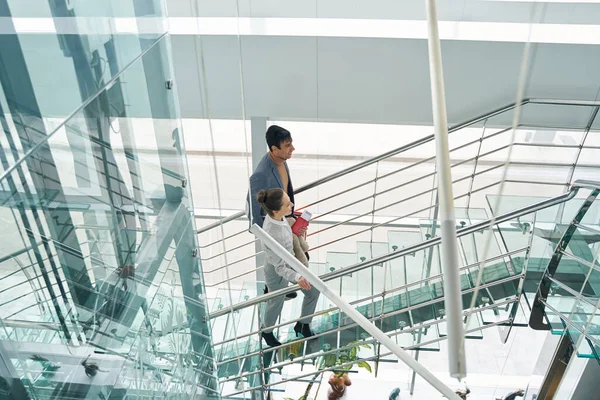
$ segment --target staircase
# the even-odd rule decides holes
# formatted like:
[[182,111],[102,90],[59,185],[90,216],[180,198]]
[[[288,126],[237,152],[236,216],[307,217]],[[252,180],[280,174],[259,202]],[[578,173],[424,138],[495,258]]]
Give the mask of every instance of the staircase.
[[[353,303],[357,310],[404,348],[439,352],[439,342],[446,337],[442,274],[439,255],[439,224],[432,220],[420,220],[418,231],[388,230],[388,242],[357,242],[355,252],[326,252],[326,263],[311,263],[310,267],[345,299]],[[277,391],[287,380],[308,379],[327,356],[335,356],[337,361],[326,370],[343,369],[345,355],[359,344],[371,346],[358,351],[361,361],[395,362],[366,332],[323,298],[311,326],[317,335],[309,340],[296,339],[292,327],[299,313],[300,299],[286,302],[277,333],[283,345],[277,348],[267,348],[259,339],[260,314],[264,303],[252,298],[261,292],[264,282],[252,282],[237,293],[235,307],[222,301],[228,297],[226,290],[219,290],[220,296],[214,300],[212,317],[218,372],[226,397],[238,398],[260,387],[267,387]],[[502,328],[502,339],[505,343],[512,328],[526,327],[534,298],[542,275],[551,257],[532,257],[546,251],[553,244],[537,230],[539,226],[547,226],[547,222],[536,222],[536,211],[547,211],[552,207],[583,207],[582,200],[573,198],[580,188],[594,188],[596,183],[575,183],[571,193],[533,204],[528,207],[492,220],[462,222],[457,226],[461,259],[461,283],[465,316],[470,315],[465,338],[475,340],[483,338],[483,331],[496,326]],[[577,356],[588,358],[597,356],[589,340],[578,341],[579,337],[567,332],[577,344]],[[585,279],[584,271],[569,268],[560,279],[580,283]],[[307,372],[292,378],[286,377],[285,367],[292,364],[308,365]],[[473,314],[468,309],[475,290],[479,268],[484,260],[485,264]],[[493,239],[484,259],[485,238],[484,231],[489,226],[493,227]],[[554,318],[555,334],[565,334],[560,318]],[[580,247],[581,243],[571,239],[571,245]]]
[[[42,201],[22,190],[1,192],[2,210],[30,212],[37,207],[50,215],[60,208],[74,216],[72,225],[58,217],[56,228],[72,229],[80,250],[33,229],[32,237],[39,247],[50,244],[40,257],[25,264],[20,256],[34,252],[24,248],[1,259],[0,293],[11,294],[11,299],[3,300],[1,352],[15,361],[13,374],[20,377],[33,398],[50,398],[70,390],[63,376],[91,391],[116,398],[161,396],[168,392],[184,395],[201,392],[205,397],[244,398],[285,390],[285,382],[314,382],[316,371],[354,369],[363,361],[378,375],[381,364],[398,362],[365,331],[322,295],[311,327],[318,334],[309,340],[296,338],[292,328],[300,312],[300,298],[285,303],[276,333],[284,344],[277,348],[266,348],[258,338],[265,299],[297,290],[292,287],[264,295],[260,278],[261,258],[242,212],[201,228],[196,239],[184,188],[165,184],[165,192],[140,203],[135,227],[118,225],[109,205],[83,195],[61,198],[49,190]],[[499,172],[504,165],[502,141],[511,133],[507,127],[479,128],[489,120],[512,109],[513,104],[453,127],[450,136],[466,339],[481,340],[489,329],[498,329],[503,343],[517,329],[549,329],[553,334],[570,336],[579,357],[598,359],[600,324],[596,315],[599,285],[597,254],[599,240],[597,183],[571,179],[557,182],[552,176],[535,181],[509,173],[499,209],[495,209]],[[310,269],[404,349],[438,352],[446,332],[433,157],[421,158],[422,153],[431,154],[432,135],[299,188],[314,215],[308,240],[312,246]],[[135,276],[117,279],[119,241],[134,236],[137,244],[129,249],[136,257]],[[67,275],[61,263],[50,264],[65,254],[75,256],[85,268],[76,275]],[[88,358],[108,371],[90,385],[81,363]],[[339,178],[348,184],[346,190],[329,193],[323,187]],[[529,199],[518,192],[525,185],[534,187],[542,197]],[[14,219],[6,222],[15,232],[30,233]],[[158,163],[137,167],[164,173],[165,168]],[[523,107],[549,105],[548,101],[525,100]],[[89,277],[89,287],[80,285],[85,271]],[[58,282],[64,283],[66,300],[62,300]],[[90,297],[86,303],[75,294],[88,292]],[[45,155],[31,154],[40,163],[46,162]],[[487,232],[491,231],[490,246],[485,251]],[[108,213],[96,223],[90,217]],[[180,176],[166,174],[173,184]],[[44,273],[49,275],[50,286],[43,283]],[[20,181],[15,169],[9,178]],[[531,160],[536,169],[545,165]]]

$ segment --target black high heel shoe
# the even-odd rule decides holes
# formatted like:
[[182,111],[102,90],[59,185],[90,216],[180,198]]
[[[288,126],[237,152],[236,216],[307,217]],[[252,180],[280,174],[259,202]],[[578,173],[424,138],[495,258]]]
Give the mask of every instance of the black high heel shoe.
[[281,344],[271,331],[268,333],[265,332],[261,333],[261,336],[265,341],[268,346],[273,347],[280,346]]
[[299,322],[298,321],[294,327],[294,329],[297,337],[300,337],[301,334],[304,338],[308,338],[314,336],[314,334],[311,330],[309,324],[303,324]]

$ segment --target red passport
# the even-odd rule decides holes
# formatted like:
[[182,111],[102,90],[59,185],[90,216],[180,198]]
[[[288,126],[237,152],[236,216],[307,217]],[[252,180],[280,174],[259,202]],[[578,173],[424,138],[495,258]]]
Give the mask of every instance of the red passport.
[[302,228],[307,227],[312,216],[312,215],[309,211],[305,210],[304,210],[296,220],[294,224],[293,224],[291,228],[293,233],[298,236],[299,234],[299,230]]

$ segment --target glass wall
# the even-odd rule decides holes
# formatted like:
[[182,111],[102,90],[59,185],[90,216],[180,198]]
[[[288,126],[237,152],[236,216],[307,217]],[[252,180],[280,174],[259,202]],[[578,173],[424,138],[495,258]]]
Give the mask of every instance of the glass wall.
[[[0,142],[0,256],[0,375],[2,396],[11,394],[17,398],[134,398],[144,397],[177,398],[219,398],[219,387],[213,373],[215,366],[193,210],[176,86],[173,81],[170,38],[165,34],[149,37],[142,35],[119,35],[99,29],[97,34],[74,35],[49,34],[37,35],[19,34],[2,36],[0,53],[7,67],[0,72],[0,120],[3,130]],[[140,15],[136,2],[118,2],[119,8],[93,8],[90,2],[49,2],[51,15],[102,17]],[[0,9],[22,12],[20,5],[0,0]]]

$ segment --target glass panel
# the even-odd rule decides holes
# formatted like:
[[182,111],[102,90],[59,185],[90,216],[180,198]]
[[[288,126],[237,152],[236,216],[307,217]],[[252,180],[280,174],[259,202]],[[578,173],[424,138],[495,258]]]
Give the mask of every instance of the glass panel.
[[[153,0],[143,3],[130,0],[103,2],[92,2],[83,0],[47,2],[36,0],[17,1],[9,0],[7,16],[26,18],[35,17],[53,18],[51,24],[57,31],[50,33],[39,33],[38,27],[30,19],[15,25],[16,34],[3,34],[3,51],[11,55],[6,62],[4,79],[21,82],[17,87],[4,82],[0,91],[0,113],[9,116],[6,128],[7,135],[2,142],[3,147],[10,150],[10,155],[0,168],[5,169],[12,165],[34,146],[44,140],[70,115],[76,112],[83,103],[95,96],[113,79],[148,48],[157,42],[166,31],[162,18],[165,14],[161,1]],[[115,117],[135,114],[137,102],[128,103],[130,99],[123,96],[121,84],[107,90],[110,98],[114,100],[110,114]],[[118,17],[150,16],[154,18],[138,19],[134,18],[118,23],[99,22],[97,17]],[[70,145],[78,143],[78,138],[68,132]],[[120,132],[118,126],[113,125],[116,133]],[[139,36],[138,30],[146,32]],[[8,25],[14,23],[8,18]]]
[[585,334],[589,337],[595,352],[596,352],[597,356],[600,355],[600,314],[597,309],[593,315],[592,315],[588,326]]
[[517,219],[505,222],[496,226],[497,237],[499,238],[499,243],[502,248],[510,252],[525,248],[529,245],[530,237],[533,226],[533,219],[525,218],[517,218]]
[[[339,294],[350,301],[359,300],[358,291],[358,279],[357,281],[358,274],[353,274],[351,275],[345,275],[342,277],[333,281],[327,282],[328,286],[333,287],[334,282],[338,280],[339,288]],[[327,252],[327,263],[330,269],[333,268],[336,270],[356,264],[357,260],[357,255],[355,253]],[[370,286],[370,282],[364,282],[364,284]]]
[[[536,212],[536,223],[560,223],[567,224],[571,222],[583,203],[583,199],[576,198],[562,204],[542,209]],[[492,208],[495,215],[501,215],[545,200],[547,197],[524,196],[516,195],[505,195],[499,196],[490,194],[486,196],[488,206]],[[521,217],[527,220],[532,220],[534,215],[529,215]],[[500,196],[499,208],[496,208]]]
[[598,232],[587,230],[580,227],[576,227],[567,245],[565,252],[578,258],[590,264],[594,263],[595,266],[600,267],[600,262],[598,259],[598,255],[600,255],[600,244],[598,241]]
[[[560,285],[553,284],[550,289],[547,301],[548,305],[566,317],[570,317],[575,310],[578,300],[563,289],[562,290]],[[553,330],[554,332],[562,331],[564,324],[556,319],[560,317],[553,315],[551,321]]]
[[[55,357],[74,357],[73,366],[83,363],[89,353],[81,345],[96,347],[108,354],[117,353],[125,359],[143,359],[146,372],[140,373],[126,366],[99,361],[100,367],[116,378],[122,375],[125,382],[153,380],[157,368],[166,384],[178,382],[186,393],[192,381],[205,391],[217,388],[209,368],[214,366],[207,307],[197,246],[187,174],[175,90],[167,90],[164,83],[173,77],[170,63],[168,37],[150,46],[147,53],[119,75],[114,83],[102,91],[81,110],[56,129],[47,142],[0,182],[0,218],[7,222],[2,234],[13,235],[1,264],[19,273],[12,274],[6,269],[0,269],[0,303],[4,303],[2,319],[25,318],[37,322],[51,322],[57,328],[54,335],[27,335],[27,340],[52,342]],[[33,294],[13,303],[15,285],[29,288]],[[64,396],[69,396],[71,377],[61,383]],[[24,340],[23,332],[13,331],[14,340]],[[65,368],[65,376],[74,376]],[[226,326],[222,334],[229,335]]]
[[581,358],[587,358],[591,359],[596,358],[596,356],[591,344],[581,332],[576,329],[572,327],[567,327],[567,331],[569,335],[571,340],[576,348],[577,356]]
[[[512,302],[506,304],[481,311],[480,314],[482,321],[484,325],[505,321],[512,316],[513,311],[516,311],[512,325],[525,327],[528,326],[529,317],[524,310],[524,305]],[[510,323],[504,323],[500,325],[510,325]],[[516,310],[512,309],[516,306]]]
[[[465,337],[468,339],[483,339],[483,333],[480,328],[484,325],[478,312],[470,317],[468,326],[465,326]],[[444,337],[447,336],[447,322],[439,322],[438,326],[440,337]]]
[[[420,277],[420,274],[424,267],[424,256],[429,252],[419,251],[400,258],[396,258],[390,261],[386,284],[386,289],[389,290],[413,282]],[[420,232],[402,231],[388,231],[389,252],[394,251],[401,250],[409,246],[420,243],[422,241]]]
[[[384,283],[390,278],[389,261],[360,271],[357,273],[359,285],[359,298],[363,298],[369,296],[381,293],[384,289]],[[380,242],[357,242],[357,262],[363,262],[387,254],[391,251],[388,243]]]
[[[570,288],[577,293],[581,293],[586,296],[593,297],[598,295],[591,283],[597,284],[596,281],[598,274],[591,275],[590,267],[586,264],[566,254],[564,254],[561,259],[554,275],[554,278],[566,287]],[[595,289],[600,289],[597,285]],[[588,279],[592,277],[592,281]]]

